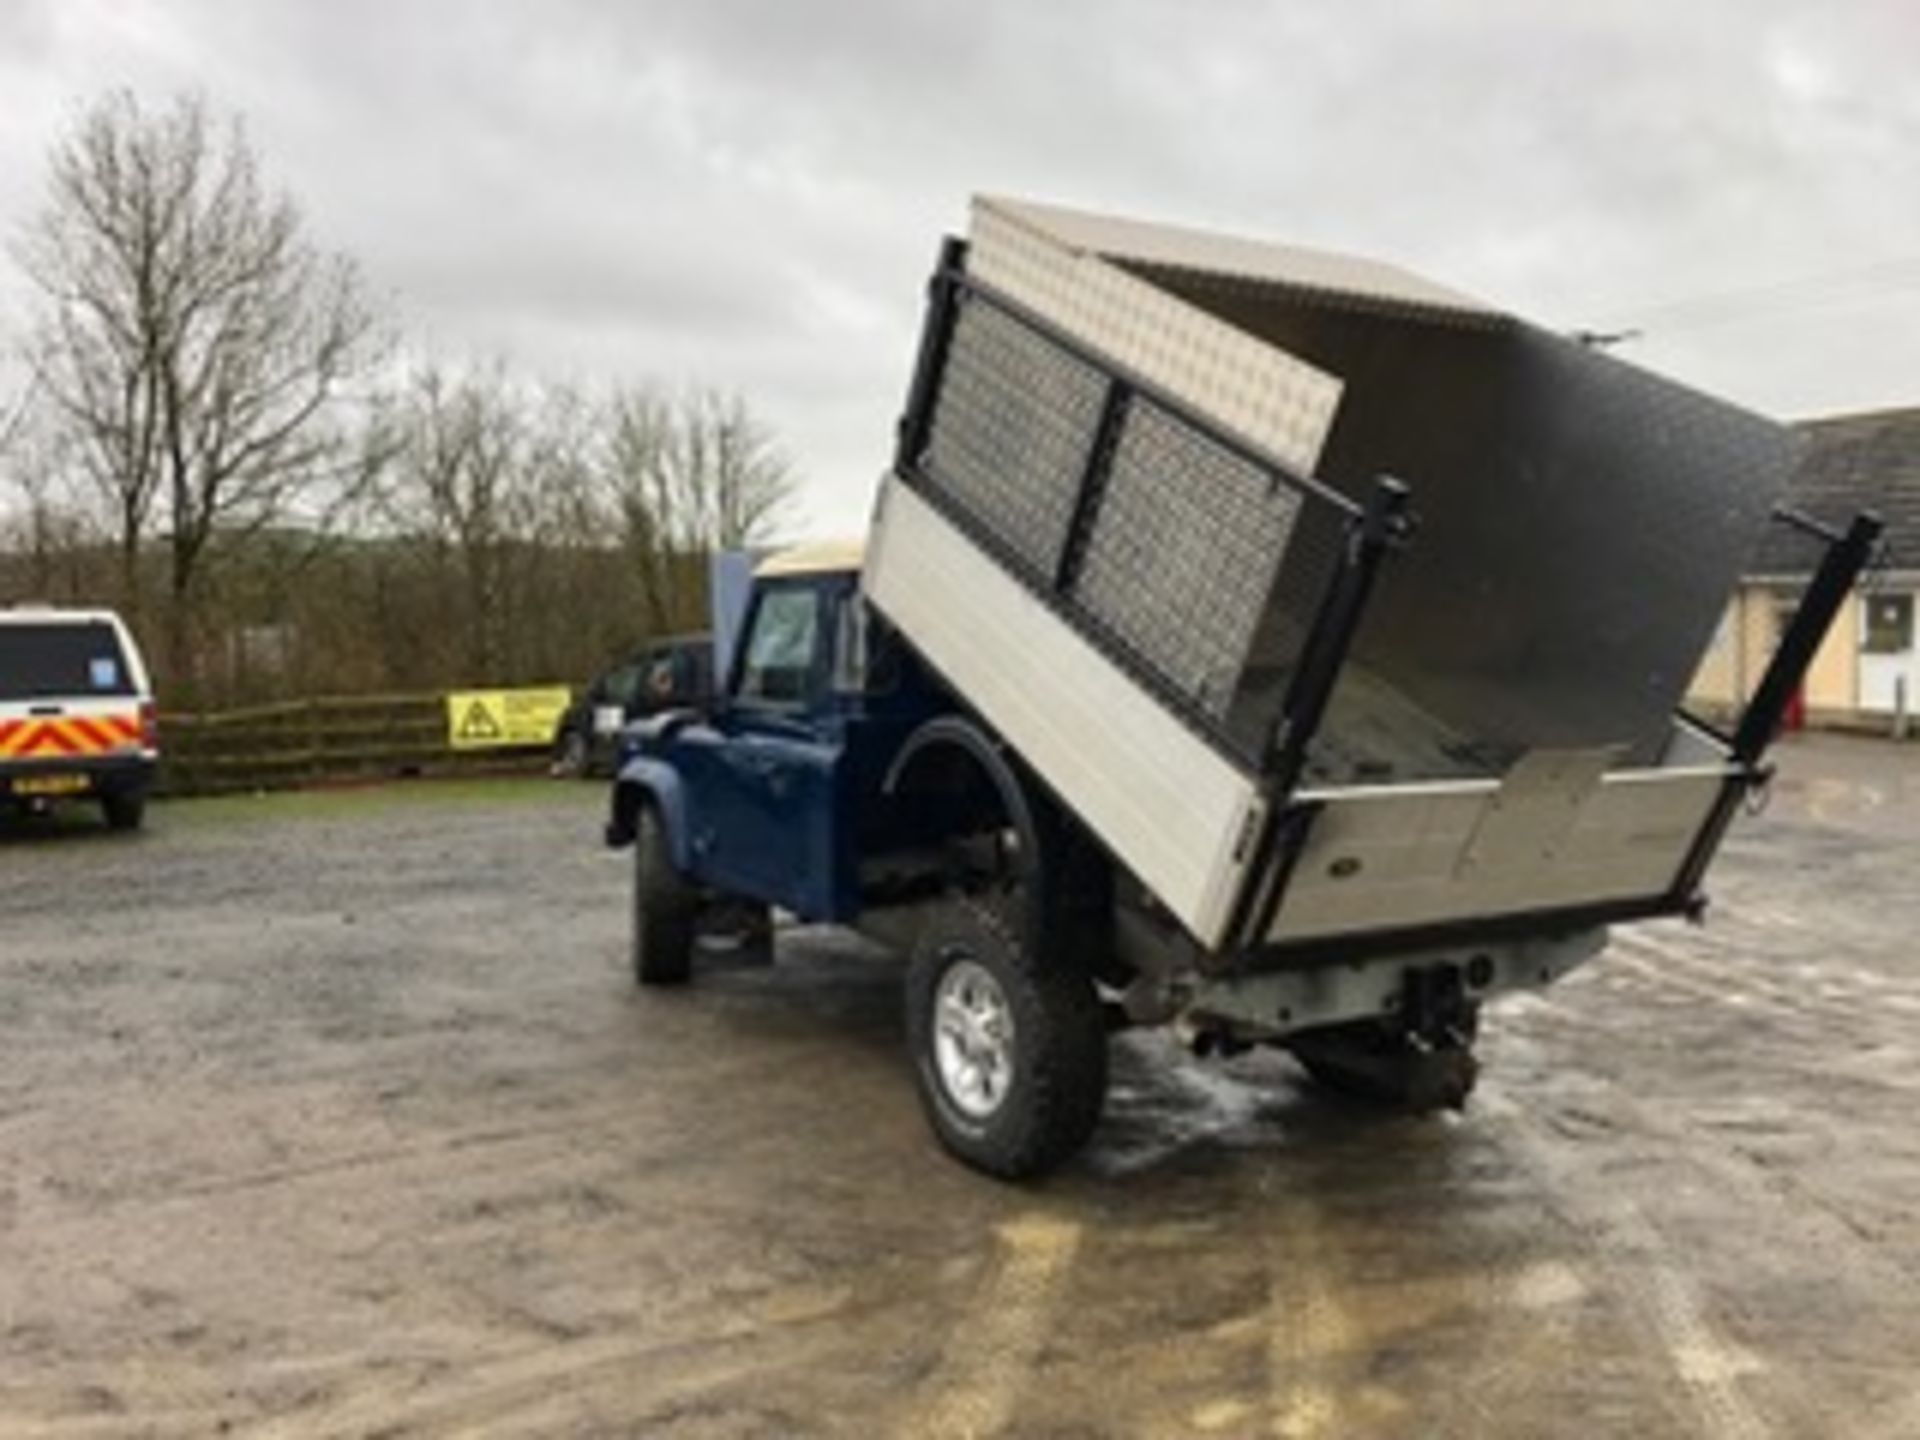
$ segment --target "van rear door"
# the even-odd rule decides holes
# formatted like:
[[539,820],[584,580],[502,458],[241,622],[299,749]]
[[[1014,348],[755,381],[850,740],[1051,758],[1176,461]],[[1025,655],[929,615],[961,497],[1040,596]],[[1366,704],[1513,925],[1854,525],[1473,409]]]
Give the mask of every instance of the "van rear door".
[[117,625],[108,617],[48,618],[0,619],[0,762],[90,759],[148,751],[141,711],[146,682]]

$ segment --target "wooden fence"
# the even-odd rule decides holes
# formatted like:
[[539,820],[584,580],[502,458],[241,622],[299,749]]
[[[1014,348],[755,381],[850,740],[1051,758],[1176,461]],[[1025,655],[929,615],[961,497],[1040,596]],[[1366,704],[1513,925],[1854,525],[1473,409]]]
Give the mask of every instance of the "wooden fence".
[[547,745],[456,751],[449,746],[446,695],[437,693],[317,698],[204,714],[166,714],[161,717],[160,792],[171,795],[208,794],[421,775],[535,773],[547,763]]

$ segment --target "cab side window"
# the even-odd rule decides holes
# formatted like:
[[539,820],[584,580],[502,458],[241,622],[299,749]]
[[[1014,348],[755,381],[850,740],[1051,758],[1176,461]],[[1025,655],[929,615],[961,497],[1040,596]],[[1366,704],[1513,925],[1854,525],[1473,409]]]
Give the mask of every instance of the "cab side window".
[[785,705],[798,704],[806,700],[819,640],[818,595],[812,588],[777,588],[766,590],[759,598],[742,662],[737,697],[743,700]]

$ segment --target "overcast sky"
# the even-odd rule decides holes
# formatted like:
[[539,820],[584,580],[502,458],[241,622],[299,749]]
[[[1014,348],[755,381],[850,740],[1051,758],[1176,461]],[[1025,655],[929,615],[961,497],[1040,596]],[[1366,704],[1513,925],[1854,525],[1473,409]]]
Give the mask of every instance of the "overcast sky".
[[[1624,356],[1783,417],[1920,400],[1920,4],[1695,0],[1552,5],[1530,0],[1151,4],[1130,0],[1031,0],[1009,4],[518,0],[0,0],[0,228],[12,234],[40,202],[46,148],[92,96],[124,84],[158,105],[183,88],[245,115],[272,176],[295,194],[324,243],[354,254],[413,342],[447,355],[507,355],[531,370],[578,381],[693,378],[742,390],[777,427],[804,476],[806,530],[858,527],[905,387],[926,269],[974,190],[1010,193],[1371,253],[1561,327],[1643,326]],[[0,331],[18,331],[20,292],[0,277]]]

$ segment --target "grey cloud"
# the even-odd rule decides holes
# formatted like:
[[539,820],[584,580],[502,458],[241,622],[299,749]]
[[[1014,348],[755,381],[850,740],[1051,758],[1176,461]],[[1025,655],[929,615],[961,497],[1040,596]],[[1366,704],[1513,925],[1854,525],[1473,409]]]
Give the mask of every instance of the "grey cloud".
[[[494,4],[185,0],[140,16],[98,0],[0,9],[0,207],[0,224],[16,224],[63,98],[132,77],[157,94],[188,84],[245,111],[275,173],[302,198],[318,231],[355,255],[434,344],[514,356],[572,378],[693,376],[746,388],[782,429],[810,477],[810,511],[823,529],[859,523],[905,381],[925,270],[940,230],[962,223],[970,191],[1008,191],[1369,251],[1561,324],[1627,323],[1656,302],[1913,254],[1920,218],[1920,97],[1906,80],[1920,29],[1899,0],[1839,7],[1794,0],[1552,7],[1521,0],[1450,4],[1067,1],[975,5],[572,0]],[[1761,406],[1792,412],[1893,399],[1916,367],[1915,298],[1698,330],[1653,325],[1635,357]]]

